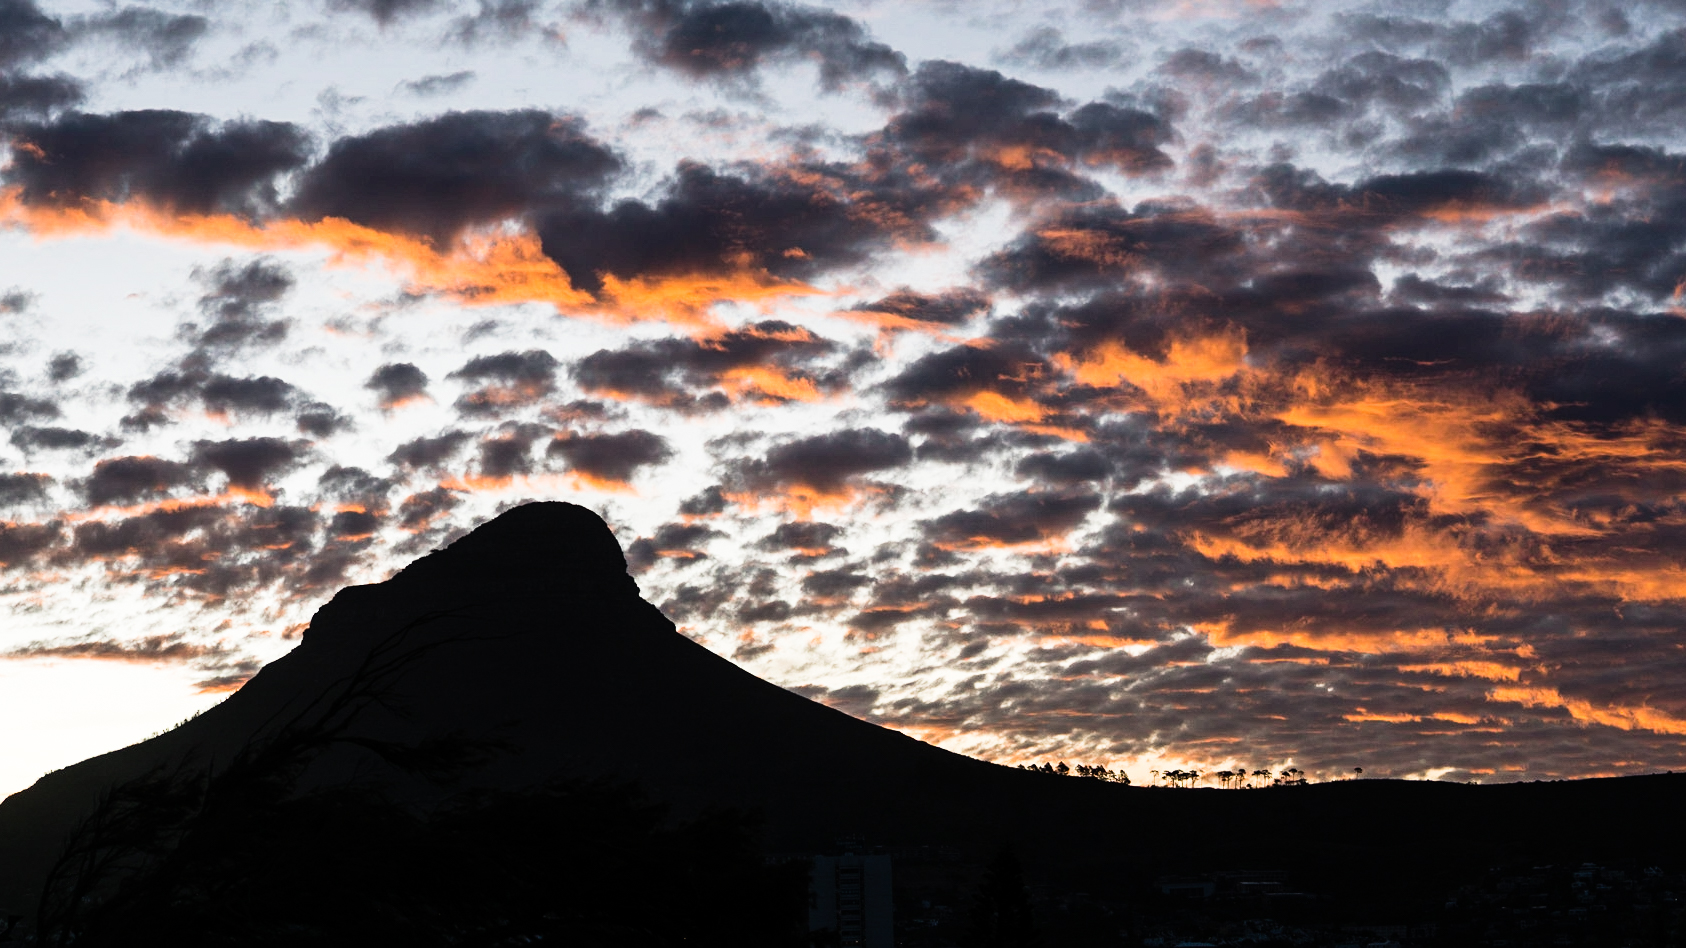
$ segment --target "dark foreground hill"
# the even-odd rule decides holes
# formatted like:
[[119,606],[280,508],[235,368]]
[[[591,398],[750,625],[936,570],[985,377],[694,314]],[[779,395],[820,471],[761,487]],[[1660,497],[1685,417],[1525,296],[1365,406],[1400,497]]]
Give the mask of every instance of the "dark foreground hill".
[[573,778],[607,776],[635,782],[683,819],[723,805],[760,814],[763,845],[774,853],[821,852],[845,834],[887,847],[941,847],[979,863],[1002,842],[1021,852],[1033,882],[1125,896],[1168,874],[1244,868],[1282,868],[1302,887],[1347,900],[1406,905],[1435,897],[1462,875],[1502,863],[1586,861],[1675,864],[1686,850],[1680,803],[1686,775],[1485,787],[1364,780],[1251,792],[1133,788],[1025,772],[958,756],[847,716],[756,678],[687,639],[640,597],[612,533],[593,513],[571,504],[545,503],[516,508],[378,585],[345,588],[318,612],[298,649],[270,665],[221,705],[163,736],[57,771],[0,804],[0,910],[29,912],[64,841],[115,782],[227,765],[279,735],[296,734],[337,713],[332,745],[297,776],[301,787],[362,786],[420,808],[440,803],[447,792],[392,749],[455,746],[461,753],[448,793],[533,790]]

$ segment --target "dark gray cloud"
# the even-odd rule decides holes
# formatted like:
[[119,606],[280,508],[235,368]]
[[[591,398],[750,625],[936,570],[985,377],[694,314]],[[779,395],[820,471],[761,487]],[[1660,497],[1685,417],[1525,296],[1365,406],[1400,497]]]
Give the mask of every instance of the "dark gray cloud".
[[[456,41],[470,47],[483,43],[513,41],[547,28],[545,23],[538,19],[544,8],[542,0],[478,0],[478,8],[473,12],[453,19],[449,35]],[[549,27],[552,37],[561,37],[560,31],[554,27]]]
[[[707,337],[667,338],[634,343],[618,350],[600,350],[576,362],[571,369],[575,382],[588,391],[641,399],[683,410],[713,410],[726,407],[728,399],[719,389],[736,379],[755,380],[745,372],[757,368],[770,368],[793,389],[817,390],[829,380],[815,370],[814,361],[835,351],[834,344],[804,328],[780,321],[762,321]],[[760,397],[771,400],[787,399],[791,393],[781,385],[768,383],[759,389]]]
[[627,482],[641,468],[660,464],[672,457],[673,452],[665,438],[641,429],[633,429],[621,432],[582,434],[570,432],[557,436],[546,448],[547,456],[563,458],[569,469],[606,481]]
[[145,7],[129,6],[79,19],[71,25],[71,32],[79,39],[92,36],[111,40],[126,50],[145,52],[153,68],[166,68],[179,65],[190,56],[198,42],[208,33],[210,23],[205,17],[191,14],[174,14]]
[[125,428],[144,431],[156,426],[170,423],[169,410],[194,401],[213,414],[264,418],[296,407],[301,392],[289,382],[272,376],[241,377],[206,371],[195,364],[205,360],[189,357],[186,368],[161,371],[128,387],[127,398],[140,410],[122,420]]
[[189,485],[195,481],[195,471],[187,465],[161,458],[141,456],[129,456],[105,459],[97,462],[91,474],[77,485],[89,506],[122,505],[160,498],[177,488]]
[[170,110],[141,110],[98,115],[72,111],[48,122],[18,123],[13,130],[13,156],[4,179],[19,189],[24,203],[71,208],[88,200],[145,201],[182,213],[207,214],[221,212],[250,215],[274,206],[278,176],[306,164],[310,139],[300,128],[286,123],[251,120],[219,123],[205,116]]
[[109,446],[99,435],[85,431],[54,426],[42,427],[23,425],[13,429],[8,442],[26,453],[45,450],[81,450],[104,445]]
[[357,426],[351,417],[328,403],[314,401],[299,405],[294,418],[296,429],[301,433],[317,439],[325,439],[343,431],[351,430]]
[[37,298],[36,294],[14,287],[0,292],[0,313],[14,315],[26,312],[35,302]]
[[444,95],[460,90],[473,82],[477,74],[471,70],[462,70],[453,73],[429,75],[415,80],[408,80],[400,84],[400,88],[413,95],[425,97]]
[[43,76],[25,76],[0,73],[0,121],[9,123],[17,119],[44,119],[53,113],[80,104],[86,95],[80,82],[66,75]]
[[423,15],[439,8],[443,0],[328,0],[328,9],[366,15],[383,27],[407,17]]
[[961,195],[979,189],[991,189],[1029,201],[1056,198],[1091,200],[1103,196],[1100,187],[1079,172],[1080,163],[1111,165],[1129,174],[1161,170],[1172,163],[1160,147],[1173,139],[1174,130],[1163,116],[1139,108],[1103,102],[1089,103],[1062,117],[1062,98],[1054,91],[994,72],[944,60],[924,62],[902,87],[903,110],[892,117],[874,141],[891,157],[915,163]]
[[843,534],[842,528],[832,524],[814,521],[782,523],[771,533],[756,543],[761,549],[794,551],[796,555],[804,557],[819,557],[837,553],[836,542]]
[[436,488],[407,495],[399,505],[399,525],[404,529],[414,532],[423,530],[461,504],[461,497],[457,492],[442,488]]
[[202,441],[195,442],[191,456],[194,464],[223,473],[230,487],[248,491],[264,491],[272,477],[290,470],[303,460],[307,448],[299,442],[288,442],[278,438],[258,437],[214,442]]
[[658,561],[665,559],[688,563],[708,558],[707,553],[699,548],[710,540],[723,534],[705,525],[699,524],[668,523],[661,526],[652,536],[636,538],[625,550],[630,570],[641,572],[647,570]]
[[84,362],[80,356],[73,352],[65,352],[54,355],[48,362],[47,375],[49,380],[56,383],[71,380],[82,374],[86,368]]
[[1243,248],[1242,234],[1203,208],[1177,204],[1143,202],[1131,210],[1111,201],[1097,201],[1059,210],[1044,226],[1025,234],[981,263],[980,272],[991,284],[1021,292],[1059,287],[1094,288],[1113,285],[1144,269],[1175,278],[1192,279],[1231,258]]
[[410,363],[389,363],[376,369],[365,383],[365,388],[377,393],[379,407],[389,409],[406,402],[426,396],[428,377],[421,369]]
[[634,46],[646,59],[699,78],[747,78],[765,64],[806,59],[818,63],[822,87],[834,90],[848,82],[902,74],[906,69],[905,57],[886,45],[872,41],[861,24],[843,15],[817,8],[760,0],[713,2],[709,0],[598,0],[592,5],[624,15],[636,31]]
[[958,288],[939,294],[924,294],[908,289],[902,289],[878,300],[857,304],[851,309],[859,312],[880,313],[917,323],[948,326],[964,323],[988,311],[991,299],[972,288]]
[[199,393],[206,408],[216,413],[234,412],[264,415],[282,411],[289,407],[296,389],[284,380],[268,376],[238,378],[219,374],[210,376],[200,388]]
[[0,508],[12,508],[22,505],[42,502],[48,499],[48,489],[54,479],[44,474],[24,472],[0,474]]
[[1124,54],[1124,46],[1118,42],[1106,40],[1093,40],[1086,42],[1068,42],[1062,31],[1044,25],[1031,31],[1001,55],[1006,63],[1025,65],[1044,70],[1055,71],[1104,68],[1116,64]]
[[300,177],[290,209],[304,218],[340,217],[359,224],[449,242],[467,227],[583,204],[622,167],[618,156],[586,133],[582,122],[535,110],[454,112],[408,125],[391,126],[333,142],[325,156]]
[[202,324],[187,323],[181,331],[195,346],[219,354],[225,354],[249,345],[269,345],[284,339],[288,330],[287,320],[267,318],[269,311],[292,290],[295,280],[288,270],[273,261],[259,258],[240,265],[227,259],[207,271],[196,271],[195,275],[207,288],[200,298],[199,309],[207,321]]
[[925,523],[924,534],[928,541],[945,548],[1004,546],[1045,542],[1056,539],[1074,528],[1102,505],[1100,494],[1081,491],[1031,492],[987,497],[976,509],[955,511]]
[[506,426],[495,435],[481,440],[479,445],[477,469],[480,477],[496,482],[501,482],[518,475],[530,474],[534,471],[533,448],[536,441],[549,433],[548,429],[533,425]]
[[57,544],[63,535],[62,525],[56,521],[46,523],[0,523],[0,568],[11,569],[27,565]]
[[749,490],[804,488],[822,495],[842,494],[860,483],[865,476],[904,467],[914,459],[911,447],[904,437],[872,428],[848,429],[777,443],[763,457],[744,461],[734,466],[733,479]]
[[449,431],[437,436],[419,438],[400,444],[387,459],[402,468],[417,469],[437,468],[456,456],[461,449],[471,439],[469,434],[459,431]]
[[586,207],[556,212],[539,221],[544,253],[563,267],[575,287],[598,293],[608,275],[625,281],[637,277],[712,275],[748,269],[783,278],[804,278],[833,268],[859,263],[898,238],[925,240],[933,234],[919,209],[895,207],[906,199],[925,200],[925,196],[875,193],[871,182],[854,180],[855,168],[818,168],[810,174],[794,175],[774,170],[747,168],[726,172],[688,161],[681,163],[663,196],[652,204],[625,199],[606,209]]
[[455,404],[458,410],[468,415],[489,416],[536,402],[554,391],[558,361],[546,351],[534,349],[520,352],[508,351],[494,355],[475,357],[447,376],[481,384],[481,387],[460,397]]
[[49,400],[37,398],[18,392],[0,391],[0,423],[9,427],[19,425],[32,420],[58,418],[61,412],[57,404]]
[[22,64],[38,61],[54,53],[68,41],[67,31],[59,20],[45,13],[31,0],[0,0],[0,69],[10,69]]

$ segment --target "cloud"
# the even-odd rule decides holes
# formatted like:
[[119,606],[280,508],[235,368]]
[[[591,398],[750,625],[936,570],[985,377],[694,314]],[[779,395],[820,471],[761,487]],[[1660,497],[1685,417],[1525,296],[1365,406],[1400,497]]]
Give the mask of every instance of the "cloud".
[[207,287],[199,302],[200,310],[208,320],[208,325],[188,324],[183,331],[196,347],[222,353],[230,352],[251,344],[269,345],[284,339],[289,327],[284,319],[264,319],[268,311],[288,294],[296,282],[288,270],[272,261],[259,258],[240,265],[226,259],[207,271],[199,271],[195,274]]
[[163,496],[173,489],[190,484],[194,478],[194,472],[189,466],[165,459],[147,456],[128,456],[99,460],[91,474],[77,485],[89,505],[98,507],[110,504],[130,504]]
[[0,122],[10,122],[23,118],[44,119],[53,113],[80,104],[86,96],[81,83],[67,75],[41,76],[23,76],[0,73]]
[[0,474],[0,509],[13,508],[24,505],[43,502],[48,499],[48,488],[55,480],[46,474],[22,472]]
[[0,69],[11,69],[21,64],[38,61],[51,55],[68,41],[67,32],[60,21],[42,12],[32,0],[0,0]]
[[443,247],[468,227],[591,203],[590,197],[621,169],[621,159],[586,133],[582,122],[535,110],[454,112],[412,124],[391,126],[333,142],[324,157],[300,176],[289,210],[307,221],[336,216],[361,225],[425,238]]
[[759,548],[771,550],[788,550],[801,557],[810,558],[822,557],[838,553],[836,542],[843,534],[843,530],[835,525],[814,521],[781,523],[774,531],[756,543]]
[[221,414],[231,411],[258,414],[270,414],[288,408],[297,389],[283,380],[268,376],[239,378],[217,374],[208,377],[199,388],[199,395],[208,411]]
[[38,557],[58,544],[63,534],[62,525],[57,521],[46,523],[18,523],[0,522],[0,568],[15,569],[31,563]]
[[1032,30],[999,57],[1009,64],[1020,64],[1051,71],[1104,68],[1116,64],[1124,54],[1124,47],[1116,42],[1101,40],[1069,44],[1062,32],[1046,25]]
[[21,314],[29,310],[34,304],[37,298],[36,294],[14,287],[0,293],[0,314],[14,315]]
[[905,57],[888,46],[870,40],[864,27],[846,16],[811,7],[751,0],[712,3],[707,0],[601,0],[596,7],[609,9],[627,18],[638,30],[634,47],[644,58],[698,78],[747,78],[768,63],[808,59],[818,63],[822,87],[831,90],[883,74],[893,76],[906,72]]
[[637,538],[625,550],[630,570],[637,572],[646,571],[661,559],[689,563],[707,558],[707,553],[699,548],[711,540],[724,534],[705,525],[668,523],[663,525],[651,536]]
[[385,411],[427,397],[428,377],[421,369],[410,363],[390,363],[378,367],[365,383],[364,387],[377,393],[379,406]]
[[[642,586],[696,639],[760,672],[956,749],[1007,759],[1047,758],[1322,767],[1362,755],[1367,771],[1564,774],[1682,766],[1678,687],[1686,441],[1686,152],[1679,141],[1683,31],[1662,6],[1626,16],[1516,6],[1450,16],[1335,14],[1307,19],[1230,3],[1220,28],[1164,31],[1087,7],[998,16],[996,70],[962,47],[909,69],[895,52],[907,25],[766,0],[597,3],[565,8],[626,27],[636,65],[659,64],[669,78],[604,99],[585,77],[594,125],[549,109],[450,112],[436,106],[486,93],[496,60],[566,53],[555,3],[341,3],[354,18],[304,44],[410,45],[409,71],[319,116],[326,131],[188,111],[74,112],[170,61],[181,104],[213,73],[193,20],[109,5],[61,24],[24,2],[0,3],[0,118],[13,142],[0,213],[21,234],[99,247],[168,239],[186,288],[131,287],[174,325],[126,356],[74,328],[78,302],[54,279],[0,293],[0,418],[17,471],[0,475],[0,557],[12,582],[50,606],[94,570],[158,602],[259,626],[449,541],[499,506],[573,487],[604,493]],[[112,52],[87,24],[129,17],[116,67],[56,75],[73,36]],[[711,112],[641,98],[678,76],[725,103]],[[227,10],[202,4],[206,38],[231,36]],[[1141,81],[1096,93],[1094,69],[1125,69]],[[504,345],[433,360],[496,333]],[[532,301],[591,324],[549,323]],[[141,628],[111,648],[145,653]],[[779,109],[738,108],[775,91]],[[145,81],[116,98],[147,104]]]
[[830,169],[833,174],[785,173],[778,169],[726,172],[684,161],[662,197],[653,204],[625,199],[606,210],[586,207],[559,211],[541,218],[538,227],[544,253],[565,270],[573,286],[597,294],[611,278],[622,284],[642,279],[721,276],[743,271],[776,279],[803,279],[830,269],[862,262],[898,237],[925,240],[930,233],[924,220],[888,209],[872,213],[876,196],[850,179],[847,169]]
[[64,352],[55,355],[49,360],[47,375],[49,381],[56,383],[72,380],[82,374],[86,369],[85,363],[79,355],[73,352]]
[[61,413],[57,404],[48,400],[35,398],[18,392],[0,391],[0,423],[9,426],[16,426],[31,420],[57,418]]
[[1059,209],[1048,219],[988,257],[978,267],[989,284],[1022,292],[1057,288],[1099,288],[1115,285],[1140,272],[1188,280],[1242,251],[1242,235],[1206,209],[1184,205],[1144,203],[1131,210],[1111,201],[1100,201]]
[[459,398],[455,406],[467,415],[495,415],[505,410],[531,404],[554,391],[558,361],[546,351],[534,349],[521,352],[509,351],[494,355],[475,357],[447,376],[485,384],[481,387]]
[[148,57],[153,69],[176,67],[189,57],[197,44],[209,30],[209,22],[205,17],[187,14],[172,14],[144,7],[131,6],[74,20],[70,31],[78,40],[90,36],[112,40],[123,49],[143,51]]
[[5,174],[5,183],[19,187],[19,200],[28,205],[74,210],[89,202],[144,202],[181,213],[254,215],[276,203],[277,176],[305,165],[310,140],[301,129],[286,123],[263,121],[216,122],[205,116],[170,110],[141,110],[102,115],[71,112],[45,123],[22,123],[13,127],[12,161]]
[[102,439],[97,435],[82,430],[57,427],[38,427],[25,425],[14,428],[8,442],[26,453],[43,450],[79,450],[102,445]]
[[627,483],[640,468],[661,464],[673,456],[673,452],[665,438],[640,428],[614,433],[580,434],[569,431],[554,438],[546,448],[546,455],[562,458],[572,470],[600,482]]
[[783,498],[800,511],[818,503],[845,501],[861,490],[883,490],[882,486],[866,480],[866,475],[899,469],[913,461],[913,452],[906,438],[873,428],[847,429],[776,443],[763,457],[747,459],[734,464],[727,481],[728,490],[740,504],[755,506],[765,499]]
[[404,468],[436,468],[455,456],[471,438],[466,432],[450,431],[437,436],[419,438],[400,444],[387,459]]
[[478,0],[478,7],[474,13],[461,15],[453,20],[449,36],[456,41],[470,47],[485,42],[511,42],[537,31],[544,31],[553,41],[561,41],[563,34],[559,27],[542,23],[535,18],[544,9],[540,0]]
[[191,456],[194,464],[220,472],[225,476],[230,488],[254,494],[266,494],[268,481],[274,476],[292,469],[303,459],[306,449],[303,444],[269,437],[194,442]]
[[343,550],[326,549],[313,559],[317,549],[314,538],[324,524],[316,513],[307,508],[276,504],[254,490],[247,495],[260,503],[224,508],[212,500],[165,506],[115,518],[77,523],[69,545],[54,552],[54,562],[63,567],[101,563],[112,582],[139,584],[213,604],[284,581],[286,595],[310,594],[323,585],[341,583],[351,560]]
[[400,525],[403,529],[413,532],[423,531],[461,504],[460,493],[444,488],[435,488],[406,496],[399,505]]
[[295,417],[296,428],[299,432],[318,439],[326,439],[342,431],[350,430],[356,427],[352,418],[327,403],[321,402],[310,402],[301,406]]
[[573,379],[585,390],[623,398],[635,398],[683,410],[712,410],[725,407],[731,396],[747,396],[766,402],[811,401],[821,397],[823,379],[809,368],[815,360],[834,351],[834,344],[806,329],[790,323],[768,320],[712,335],[687,338],[665,338],[634,343],[618,350],[600,350],[577,361],[572,368]]
[[55,644],[38,642],[8,651],[6,656],[17,658],[64,658],[143,663],[195,661],[226,656],[230,652],[226,647],[190,642],[179,636],[159,635],[130,642],[106,640],[89,640]]
[[366,15],[384,27],[406,17],[419,16],[432,11],[440,6],[441,0],[328,0],[329,9]]
[[426,97],[445,95],[458,91],[473,82],[477,75],[473,70],[461,70],[452,73],[428,75],[415,80],[407,80],[399,84],[400,88],[412,95]]
[[863,313],[882,320],[887,328],[904,328],[913,326],[934,327],[957,326],[987,312],[991,304],[990,298],[973,289],[962,287],[935,294],[926,294],[903,288],[878,300],[860,303],[850,308],[850,312]]
[[972,548],[1043,543],[1057,539],[1070,531],[1101,506],[1099,494],[1080,491],[1062,491],[1053,493],[1033,492],[987,497],[976,509],[957,511],[936,518],[925,525],[924,534],[931,543],[943,548]]
[[549,432],[541,426],[518,425],[507,426],[495,436],[483,439],[479,444],[478,479],[489,484],[505,484],[518,475],[530,474],[534,470],[532,451],[534,443]]

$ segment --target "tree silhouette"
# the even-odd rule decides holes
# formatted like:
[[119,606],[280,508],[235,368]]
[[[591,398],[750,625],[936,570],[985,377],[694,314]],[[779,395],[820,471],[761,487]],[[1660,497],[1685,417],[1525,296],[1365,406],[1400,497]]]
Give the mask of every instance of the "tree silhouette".
[[1022,868],[1012,848],[1004,845],[994,857],[976,894],[964,941],[967,948],[1033,948],[1038,944],[1029,892],[1023,878]]

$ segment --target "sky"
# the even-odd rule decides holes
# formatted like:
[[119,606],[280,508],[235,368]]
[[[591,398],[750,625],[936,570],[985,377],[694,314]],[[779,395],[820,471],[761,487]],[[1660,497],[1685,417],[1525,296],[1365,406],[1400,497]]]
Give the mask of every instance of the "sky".
[[312,613],[345,584],[374,582],[521,501],[564,499],[598,510],[616,531],[640,587],[687,635],[754,673],[842,710],[964,753],[1009,763],[1069,760],[1129,771],[1261,769],[1490,782],[1686,770],[1686,11],[1678,3],[1142,0],[791,3],[775,0],[333,0],[129,3],[0,1],[0,794],[203,711],[296,644]]

